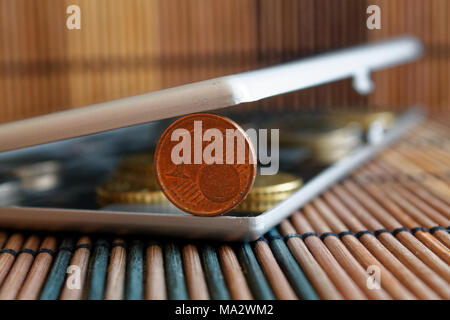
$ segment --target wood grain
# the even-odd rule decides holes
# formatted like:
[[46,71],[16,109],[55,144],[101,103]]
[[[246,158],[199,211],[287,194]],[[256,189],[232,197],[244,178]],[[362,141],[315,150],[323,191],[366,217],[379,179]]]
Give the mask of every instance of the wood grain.
[[266,233],[266,238],[274,256],[295,292],[299,299],[310,300],[318,300],[319,298],[312,285],[306,277],[304,273],[295,260],[278,231],[274,227]]
[[86,277],[90,255],[90,251],[91,241],[88,236],[81,236],[76,245],[75,250],[71,259],[69,267],[77,268],[79,269],[74,269],[73,273],[67,274],[65,282],[59,299],[64,300],[78,300],[82,299],[83,295],[83,291],[85,284]]
[[115,238],[112,243],[112,247],[109,262],[106,282],[105,295],[105,300],[119,300],[123,299],[124,293],[124,289],[126,266],[126,245],[125,241],[121,238]]
[[[15,255],[7,252],[0,253],[0,286],[2,285],[12,266],[15,260]],[[23,235],[19,233],[13,233],[8,239],[3,249],[13,250],[13,252],[17,252],[21,249],[24,239]]]
[[[353,256],[339,239],[334,236],[330,236],[323,239],[324,243],[340,264],[352,278],[360,288],[370,299],[385,300],[390,298],[390,295],[385,292],[384,287],[380,287],[380,289],[374,290],[370,288],[367,284],[368,275],[366,271]],[[311,204],[306,204],[302,210],[305,216],[314,228],[314,232],[322,234],[332,231],[321,218],[318,214],[316,210]],[[380,264],[376,262],[373,264],[381,268]]]
[[183,251],[183,259],[185,267],[186,281],[189,294],[189,298],[193,300],[207,300],[210,298],[207,285],[205,280],[205,276],[203,271],[200,257],[197,248],[193,245],[189,244],[184,246]]
[[219,248],[219,253],[220,261],[224,275],[230,294],[231,298],[237,300],[249,300],[253,299],[251,292],[244,275],[236,255],[231,247],[227,245],[221,245]]
[[[447,297],[449,294],[449,289],[446,281],[437,274],[420,259],[416,255],[415,251],[411,251],[399,240],[390,233],[382,233],[377,237],[386,248],[390,251],[404,264],[432,288],[442,297]],[[383,229],[383,227],[377,220],[372,217],[368,211],[345,191],[341,186],[334,186],[333,189],[341,200],[348,206],[352,213],[362,221],[368,229],[373,231]]]
[[[403,283],[407,287],[418,297],[421,299],[436,299],[440,297],[431,289],[418,277],[409,269],[395,256],[373,235],[369,234],[365,234],[359,238],[359,239],[371,253]],[[332,192],[326,191],[323,196],[324,200],[334,209],[328,212],[336,215],[349,229],[355,233],[367,229]]]
[[272,253],[268,244],[263,241],[256,241],[254,245],[255,249],[256,256],[266,277],[272,288],[277,299],[286,300],[294,300],[298,299],[298,298],[276,261]]
[[4,281],[0,289],[0,300],[8,300],[15,299],[32,265],[34,260],[34,256],[39,246],[41,239],[36,235],[30,235],[26,240],[21,251],[18,255],[7,277]]
[[251,246],[249,243],[244,243],[236,246],[236,251],[242,267],[245,276],[251,289],[253,295],[256,299],[265,300],[271,300],[276,299],[271,288],[255,256]]
[[[298,237],[290,237],[287,241],[288,246],[297,261],[310,280],[316,290],[322,299],[335,300],[341,300],[343,297],[333,284],[319,264],[315,259],[302,240]],[[290,234],[295,234],[296,232],[289,220],[283,220],[279,227],[281,232],[285,237]]]
[[[344,235],[341,239],[344,244],[349,250],[354,257],[358,260],[362,267],[366,270],[371,266],[377,266],[380,270],[381,287],[385,289],[393,298],[405,300],[406,299],[415,299],[415,296],[410,292],[404,286],[400,281],[396,279],[392,273],[384,267],[384,265],[373,256],[370,252],[357,238],[352,235]],[[321,228],[321,233],[331,231],[326,231],[325,221],[332,231],[337,234],[348,231],[348,230],[334,215],[331,208],[328,207],[325,202],[320,199],[315,199],[313,203],[317,211],[324,220],[322,221],[317,217],[313,217],[316,221],[317,226]]]
[[167,292],[165,278],[164,264],[164,260],[163,251],[160,244],[154,242],[150,242],[147,248],[146,257],[147,274],[146,283],[146,299],[151,300],[163,300],[167,299]]
[[[400,232],[395,236],[404,245],[413,252],[414,252],[416,256],[447,281],[450,281],[450,266],[443,261],[410,233],[408,232]],[[354,183],[350,181],[345,181],[343,184],[348,191],[356,198],[360,200],[361,204],[377,219],[383,223],[383,227],[392,230],[403,227],[395,218],[391,215],[378,203]]]
[[17,296],[17,300],[34,300],[38,299],[42,288],[47,278],[47,274],[49,273],[53,260],[53,255],[56,249],[57,245],[57,239],[52,236],[48,236],[43,239],[39,249],[38,253],[28,274]]

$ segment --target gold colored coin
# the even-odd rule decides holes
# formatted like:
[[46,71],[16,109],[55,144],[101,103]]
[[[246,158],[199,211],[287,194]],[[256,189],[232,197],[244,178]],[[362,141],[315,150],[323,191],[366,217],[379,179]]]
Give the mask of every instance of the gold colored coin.
[[309,150],[313,160],[320,164],[330,164],[342,158],[359,146],[362,142],[362,130],[361,125],[344,121],[345,122],[334,121],[333,116],[325,116],[315,115],[301,118],[296,117],[280,121],[277,125],[271,124],[280,127],[280,144],[286,146],[299,146]]
[[141,152],[143,153],[138,153],[125,157],[120,164],[118,170],[121,173],[127,174],[131,173],[140,175],[144,174],[145,175],[154,175],[154,159],[153,152]]
[[156,189],[143,186],[129,181],[116,179],[104,183],[97,188],[97,195],[99,204],[104,205],[112,203],[157,203],[166,202],[167,199],[161,190]]
[[243,202],[236,207],[235,211],[238,212],[246,213],[253,212],[263,212],[268,210],[274,207],[280,201],[272,202],[252,202],[246,201],[244,200]]
[[156,177],[154,170],[154,161],[153,154],[149,152],[141,152],[143,153],[138,153],[125,157],[119,165],[118,169],[116,171],[113,175],[113,180],[127,181],[131,184],[156,189],[154,190],[159,190],[159,186],[157,182]]
[[160,188],[157,182],[156,177],[154,174],[140,174],[131,172],[127,172],[119,171],[114,174],[113,177],[114,180],[126,181],[132,185],[149,188],[150,189],[159,190]]
[[382,123],[385,127],[389,127],[395,120],[395,113],[387,111],[373,112],[367,112],[354,110],[352,111],[344,111],[336,114],[334,118],[337,123],[346,123],[355,122],[360,124],[363,128],[363,129],[367,131],[375,121]]
[[281,172],[276,175],[258,175],[255,180],[254,186],[246,198],[236,209],[237,212],[260,212],[268,210],[281,201],[286,199],[302,185],[302,180],[299,178],[291,174]]
[[257,195],[264,195],[276,193],[291,192],[299,188],[302,184],[302,180],[294,175],[287,173],[281,172],[275,175],[257,175],[252,189],[247,197],[251,197]]
[[[167,203],[168,201],[157,183],[153,168],[153,155],[148,153],[139,153],[125,158],[120,164],[112,179],[100,185],[97,189],[97,195],[99,206],[105,206],[114,203],[139,204],[150,204]],[[287,198],[302,185],[302,180],[298,177],[288,173],[281,172],[275,175],[258,175],[255,180],[253,187],[247,197],[235,210],[239,212],[260,212],[265,211],[271,208],[281,201]]]
[[280,143],[287,145],[296,145],[307,146],[311,148],[327,148],[339,145],[343,145],[355,143],[356,140],[357,144],[361,139],[361,129],[357,126],[349,125],[344,127],[332,126],[328,126],[325,128],[317,128],[314,130],[307,130],[303,131],[300,125],[296,131],[287,130],[280,130]]
[[244,201],[258,202],[263,201],[281,201],[285,199],[295,191],[297,190],[295,188],[294,190],[286,192],[280,192],[261,194],[255,194],[247,196],[247,197]]

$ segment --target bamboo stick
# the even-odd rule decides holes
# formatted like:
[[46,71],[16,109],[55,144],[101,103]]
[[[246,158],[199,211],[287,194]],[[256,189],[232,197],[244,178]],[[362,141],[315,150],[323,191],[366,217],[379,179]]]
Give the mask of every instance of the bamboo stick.
[[243,272],[246,277],[248,283],[253,295],[256,299],[263,300],[271,300],[275,298],[271,288],[258,262],[249,243],[244,243],[236,246],[237,254],[241,263]]
[[39,295],[44,284],[51,267],[57,244],[56,238],[52,236],[45,237],[40,246],[38,253],[30,270],[17,296],[17,300],[35,300],[39,298]]
[[117,238],[112,242],[112,246],[107,274],[105,294],[104,296],[105,300],[119,300],[123,299],[124,291],[124,287],[126,267],[126,244],[123,239]]
[[[439,224],[434,221],[425,217],[422,213],[432,208],[427,207],[423,207],[421,203],[417,203],[416,201],[413,201],[404,194],[400,195],[392,192],[391,197],[405,210],[413,216],[416,217],[416,220],[420,220],[419,224],[431,230],[436,227],[444,227],[450,225],[450,223],[443,223]],[[433,248],[429,247],[432,250],[445,261],[450,265],[450,235],[446,231],[442,230],[439,230],[432,232],[432,236],[428,233],[421,231],[414,233],[422,236],[422,238],[418,237],[420,239],[428,236],[428,243],[433,241]],[[408,200],[415,203],[411,204]],[[438,239],[440,241],[436,241],[434,238]]]
[[253,299],[251,292],[244,275],[236,255],[231,247],[227,245],[221,245],[219,248],[219,256],[221,265],[223,272],[230,294],[231,298],[237,300],[249,300]]
[[86,283],[85,283],[88,265],[90,255],[91,243],[90,238],[86,236],[82,236],[77,242],[73,256],[70,262],[69,268],[72,267],[73,268],[72,273],[67,275],[66,279],[65,284],[62,289],[60,297],[61,300],[80,300],[82,297],[84,287]]
[[[390,185],[393,188],[399,193],[407,200],[412,203],[415,207],[421,210],[425,215],[426,220],[422,220],[421,224],[425,226],[425,224],[430,223],[427,221],[432,221],[433,226],[437,224],[443,226],[448,226],[450,223],[450,218],[445,216],[439,210],[435,209],[432,205],[428,204],[426,200],[418,198],[402,184],[398,182],[391,182]],[[367,170],[372,170],[370,171],[374,174],[384,173],[389,176],[389,172],[382,171],[384,169],[373,163],[367,166]],[[417,215],[417,218],[424,216],[422,215]],[[450,207],[447,207],[448,211],[450,211]]]
[[151,242],[147,248],[147,255],[146,253],[147,261],[146,265],[147,267],[146,292],[146,299],[151,300],[167,300],[167,292],[165,279],[164,266],[164,260],[163,251],[159,243]]
[[96,241],[92,260],[93,260],[90,279],[88,297],[89,300],[103,300],[104,296],[107,270],[110,246],[109,242],[104,239],[99,239]]
[[272,229],[267,233],[267,237],[269,240],[269,245],[282,270],[288,279],[291,285],[299,298],[306,300],[319,300],[318,296],[311,284],[302,271],[291,254],[280,234],[276,229]]
[[380,155],[381,159],[385,161],[403,173],[410,176],[415,177],[420,176],[424,177],[421,182],[425,187],[437,197],[448,204],[450,204],[450,188],[446,183],[439,179],[431,175],[427,174],[420,168],[412,163],[407,161],[399,154],[392,150],[387,150]]
[[130,242],[129,251],[127,255],[128,260],[126,270],[126,279],[125,298],[128,300],[141,300],[143,296],[143,246],[142,241],[138,240],[134,240]]
[[19,233],[13,233],[8,239],[0,255],[0,286],[2,285],[12,266],[15,260],[17,253],[22,246],[24,239],[23,235]]
[[[334,236],[328,236],[323,239],[323,241],[327,247],[336,259],[365,294],[371,299],[384,300],[391,298],[381,286],[380,289],[372,290],[367,284],[368,274],[338,238]],[[306,204],[303,209],[304,214],[313,227],[315,232],[322,234],[332,232],[320,217],[315,209],[311,204]],[[375,264],[380,268],[381,268],[381,264]]]
[[61,242],[58,253],[42,292],[40,298],[42,300],[56,300],[59,296],[64,283],[66,272],[71,258],[74,245],[74,240],[71,238],[66,238]]
[[197,249],[193,244],[189,244],[184,246],[183,251],[183,260],[185,268],[187,288],[188,288],[189,298],[193,300],[207,300],[210,298],[201,263],[199,254]]
[[[322,299],[337,300],[341,300],[343,297],[326,274],[319,264],[314,258],[303,242],[299,237],[293,236],[287,239],[287,244],[292,253],[320,296]],[[289,220],[283,220],[279,226],[280,230],[284,237],[296,234],[296,232]]]
[[[400,240],[395,237],[390,233],[382,232],[377,237],[389,251],[390,251],[404,264],[432,288],[441,296],[445,298],[449,295],[449,289],[445,281],[408,249],[404,246]],[[345,191],[342,186],[334,186],[333,190],[339,197],[349,208],[354,215],[363,221],[369,230],[375,231],[385,229],[377,220],[372,217],[368,211]]]
[[[409,232],[400,232],[395,236],[421,260],[447,281],[450,281],[450,267]],[[399,222],[386,211],[366,193],[355,185],[356,184],[350,181],[346,181],[342,183],[346,189],[355,197],[360,200],[361,204],[373,215],[382,222],[384,226],[382,228],[386,227],[392,230],[403,227]]]
[[218,259],[215,248],[210,245],[204,245],[201,249],[201,255],[207,282],[210,294],[212,299],[219,300],[226,300],[230,299],[229,293],[225,283]]
[[[359,299],[357,300],[367,299],[366,295],[361,290],[354,282],[319,238],[315,236],[309,236],[303,240],[309,250],[310,250],[314,257],[321,266],[331,280],[341,293],[346,299]],[[297,211],[292,215],[291,220],[297,232],[303,235],[314,231],[303,215],[301,211]]]
[[396,152],[401,156],[405,158],[405,160],[410,162],[419,167],[424,171],[433,174],[437,175],[447,170],[447,166],[441,163],[428,155],[422,151],[421,149],[419,153],[417,149],[413,149],[403,144],[401,144],[396,147]]
[[290,285],[286,277],[277,263],[267,243],[261,240],[254,243],[254,247],[256,256],[267,279],[270,284],[277,299],[286,300],[294,300],[299,299]]
[[186,287],[181,255],[179,249],[178,245],[172,242],[170,242],[165,245],[164,250],[164,262],[168,295],[169,299],[174,300],[183,300],[188,299],[188,295]]
[[[428,228],[434,227],[438,225],[443,227],[450,226],[450,220],[443,216],[436,210],[425,202],[417,198],[410,192],[404,188],[398,183],[389,183],[390,190],[394,189],[396,192],[387,192],[394,200],[416,220],[419,225]],[[432,234],[450,249],[450,235],[446,232],[442,230],[438,230]],[[444,250],[445,254],[450,256],[449,250]],[[448,256],[444,260],[450,264]],[[376,167],[372,167],[372,171],[376,169]],[[409,226],[407,227],[411,228],[413,227]]]
[[[359,239],[371,253],[420,299],[437,299],[440,297],[432,290],[394,255],[372,234],[367,233],[362,235]],[[351,230],[355,233],[367,229],[343,204],[334,194],[329,191],[326,191],[323,196],[324,200],[335,209],[329,212],[335,215]]]
[[[340,237],[342,241],[354,256],[366,270],[371,266],[378,266],[380,270],[381,287],[383,288],[396,299],[415,299],[416,297],[404,287],[402,283],[396,279],[394,275],[384,267],[384,265],[373,256],[370,252],[357,238],[348,234]],[[332,228],[332,232],[338,234],[349,231],[344,224],[337,219],[334,214],[332,209],[321,199],[318,198],[313,201],[314,206],[318,209],[316,210],[325,221],[320,221],[320,223],[325,223]],[[321,233],[330,231],[325,231],[324,225],[321,229]]]
[[21,287],[24,282],[34,260],[35,255],[40,243],[40,238],[35,235],[30,235],[27,239],[24,244],[22,249],[18,254],[16,259],[7,277],[4,281],[0,289],[0,300],[10,300],[15,299]]
[[[366,185],[368,184],[362,186],[378,203],[383,204],[386,209],[387,210],[402,223],[402,225],[409,229],[417,228],[423,225],[427,227],[435,226],[435,224],[429,219],[422,218],[423,224],[418,223],[405,213],[403,209],[409,210],[409,212],[413,212],[414,216],[421,215],[416,209],[401,198],[400,199],[396,193],[387,186],[381,186],[379,187],[375,184]],[[448,263],[450,260],[450,251],[438,240],[428,233],[418,230],[414,234],[417,238],[439,257]]]
[[[438,211],[444,216],[448,219],[450,219],[450,206],[431,193],[425,188],[417,182],[410,180],[405,181],[405,179],[400,180],[400,184],[411,192],[416,196]],[[376,166],[377,166],[386,171],[390,174],[396,175],[400,172],[391,167],[386,163],[379,160],[375,162]]]

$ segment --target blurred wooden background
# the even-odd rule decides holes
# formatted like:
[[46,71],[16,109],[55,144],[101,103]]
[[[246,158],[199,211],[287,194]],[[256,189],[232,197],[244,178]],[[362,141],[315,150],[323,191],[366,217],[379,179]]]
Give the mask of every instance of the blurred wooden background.
[[[0,123],[146,92],[236,72],[249,70],[338,48],[406,33],[418,35],[425,42],[426,56],[423,61],[375,73],[376,90],[366,98],[354,92],[348,80],[269,99],[249,106],[263,109],[284,108],[333,108],[351,105],[376,108],[399,108],[415,103],[422,103],[434,110],[448,110],[449,101],[449,28],[450,4],[448,0],[382,0],[125,0],[0,0]],[[382,30],[368,30],[366,26],[366,7],[372,3],[381,6]],[[75,3],[81,7],[81,30],[67,30],[66,25],[66,7]]]

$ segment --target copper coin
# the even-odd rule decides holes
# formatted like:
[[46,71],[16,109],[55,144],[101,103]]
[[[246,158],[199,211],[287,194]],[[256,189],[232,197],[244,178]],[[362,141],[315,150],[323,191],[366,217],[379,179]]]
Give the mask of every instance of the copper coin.
[[201,113],[188,115],[179,119],[166,129],[159,141],[155,153],[155,170],[158,182],[163,192],[172,203],[184,211],[199,216],[213,216],[225,213],[231,210],[244,200],[254,183],[257,167],[256,155],[252,144],[249,138],[242,128],[233,121],[218,115]]

